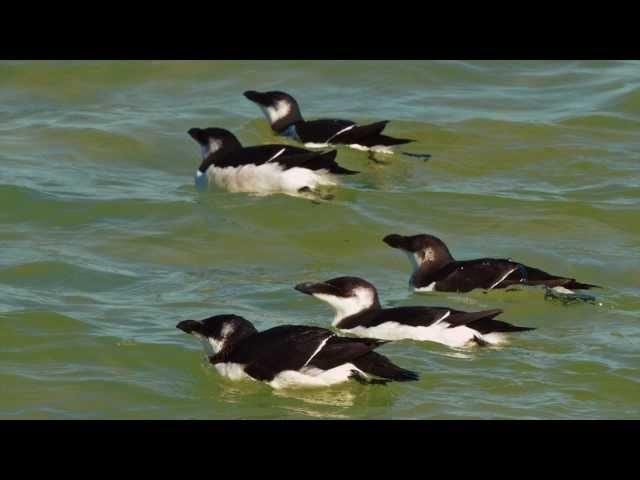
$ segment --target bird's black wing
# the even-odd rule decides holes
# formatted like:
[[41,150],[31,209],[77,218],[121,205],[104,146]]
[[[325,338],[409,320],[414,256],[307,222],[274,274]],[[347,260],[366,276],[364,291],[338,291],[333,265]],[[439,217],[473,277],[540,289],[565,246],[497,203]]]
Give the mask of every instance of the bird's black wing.
[[561,286],[570,289],[581,289],[602,288],[596,285],[578,282],[572,278],[561,277],[553,275],[539,269],[531,267],[525,265],[521,265],[522,268],[510,275],[505,280],[499,287],[522,283],[529,285],[544,285],[551,288]]
[[477,288],[490,290],[504,288],[518,284],[535,285],[545,285],[549,287],[561,286],[571,289],[588,289],[598,286],[580,283],[574,279],[555,276],[538,269],[531,267],[506,259],[485,258],[476,260],[452,262],[436,274],[424,279],[416,278],[417,286],[424,286],[433,281],[437,281],[436,290],[443,291],[452,291],[467,292]]
[[310,121],[300,122],[295,125],[297,137],[304,143],[327,143],[330,139],[334,137],[341,131],[356,124],[350,120],[330,119],[319,119]]
[[347,318],[340,322],[339,329],[349,329],[361,326],[367,328],[374,327],[389,322],[393,322],[410,326],[430,326],[445,316],[451,309],[444,307],[425,307],[421,306],[413,307],[399,307],[374,310]]
[[288,145],[264,145],[260,146],[248,147],[230,153],[215,162],[215,166],[222,168],[229,167],[240,167],[246,165],[262,165],[266,163],[274,163],[279,165],[285,170],[296,167],[306,168],[312,170],[320,170],[325,169],[331,173],[340,174],[354,174],[359,172],[346,169],[338,165],[335,160],[337,153],[335,150],[324,152],[312,151],[297,147]]
[[306,366],[327,370],[357,359],[384,343],[377,340],[339,337],[334,333],[326,329],[315,327],[285,325],[274,328],[250,337],[238,348],[231,355],[228,360],[247,365],[244,372],[256,379],[270,381],[279,373],[285,370],[292,370],[296,371]]
[[250,164],[257,165],[261,165],[269,161],[277,160],[282,157],[290,157],[314,153],[298,147],[287,145],[281,145],[273,144],[271,145],[264,145],[248,147],[230,152],[220,159],[215,161],[215,166],[222,168],[229,167],[237,167]]
[[340,166],[335,160],[337,153],[336,149],[326,152],[309,152],[296,155],[280,156],[272,161],[279,164],[281,164],[285,170],[296,167],[306,168],[312,170],[326,170],[331,173],[348,175],[360,173],[357,171],[350,170]]
[[363,144],[366,146],[370,146],[366,140],[372,138],[377,138],[387,125],[388,121],[381,121],[372,124],[355,126],[338,134],[329,142],[333,143],[346,144]]
[[249,337],[234,349],[228,357],[228,361],[246,365],[244,372],[258,380],[270,381],[279,373],[285,370],[299,370],[309,361],[327,339],[336,335],[329,330],[317,327],[285,325],[270,329]]
[[415,141],[412,139],[400,138],[396,138],[381,134],[389,121],[381,121],[376,123],[360,126],[355,126],[349,129],[346,129],[333,137],[329,143],[334,144],[356,144],[364,147],[385,146],[391,146],[409,143]]
[[483,289],[504,288],[502,284],[505,279],[522,268],[520,264],[508,260],[500,259],[480,259],[478,260],[462,261],[450,263],[434,275],[424,280],[416,279],[418,286],[425,286],[429,283],[436,281],[436,290],[441,291],[447,291],[468,292],[474,289]]
[[373,339],[332,336],[326,343],[309,362],[307,365],[317,367],[324,370],[331,369],[346,363],[354,362],[386,342]]

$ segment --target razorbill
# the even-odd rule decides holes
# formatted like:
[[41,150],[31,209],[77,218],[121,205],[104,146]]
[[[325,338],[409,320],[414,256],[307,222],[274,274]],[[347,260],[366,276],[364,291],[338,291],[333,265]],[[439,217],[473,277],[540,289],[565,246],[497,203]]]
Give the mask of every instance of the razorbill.
[[[273,131],[282,136],[304,143],[306,147],[324,147],[335,144],[345,144],[354,149],[384,153],[392,153],[392,146],[413,142],[415,140],[394,138],[381,134],[389,121],[382,121],[366,125],[357,125],[354,121],[337,119],[321,119],[309,121],[305,121],[302,116],[297,101],[289,94],[279,91],[262,92],[252,91],[245,91],[244,96],[259,106],[268,120]],[[407,155],[429,158],[430,154],[409,154]]]
[[488,290],[504,288],[515,285],[544,285],[565,293],[573,293],[572,289],[581,289],[600,288],[596,285],[580,283],[574,279],[555,276],[538,269],[507,259],[484,258],[472,260],[456,261],[443,241],[434,236],[426,234],[407,236],[393,234],[387,236],[382,240],[391,247],[402,250],[408,257],[414,270],[410,280],[411,287],[416,291],[441,291],[468,292],[474,289],[484,289]]
[[436,342],[452,347],[462,347],[474,345],[497,345],[505,342],[504,333],[533,330],[533,328],[515,326],[493,318],[504,312],[499,309],[475,312],[464,312],[445,307],[408,306],[406,307],[382,308],[379,301],[377,290],[371,283],[356,277],[341,277],[318,283],[302,283],[295,286],[296,290],[315,297],[330,304],[336,312],[332,325],[341,331],[359,336],[387,340],[396,340],[407,339]]
[[416,373],[398,367],[384,356],[372,351],[386,342],[374,340],[341,337],[329,330],[312,326],[282,325],[260,332],[248,320],[236,315],[216,315],[200,321],[184,320],[177,324],[177,328],[198,338],[203,345],[210,361],[221,375],[233,380],[251,379],[265,382],[275,389],[309,387],[326,387],[352,380],[362,383],[384,384],[390,381],[411,381],[419,378]]
[[187,133],[202,147],[202,162],[196,173],[196,185],[201,189],[209,182],[232,192],[247,192],[263,194],[281,192],[294,195],[304,192],[315,192],[320,185],[336,185],[334,175],[351,175],[359,172],[346,169],[338,165],[335,160],[336,150],[325,152],[311,151],[289,145],[267,145],[243,147],[231,132],[220,128],[191,128]]

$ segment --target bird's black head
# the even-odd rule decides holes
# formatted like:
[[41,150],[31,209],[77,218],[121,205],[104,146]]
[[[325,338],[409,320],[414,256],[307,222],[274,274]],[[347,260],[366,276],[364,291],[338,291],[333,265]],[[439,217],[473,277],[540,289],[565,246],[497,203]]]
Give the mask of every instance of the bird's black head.
[[[203,155],[205,156],[222,148],[241,148],[241,144],[231,132],[225,129],[210,127],[205,129],[197,128],[192,128],[187,132],[203,149]],[[205,148],[207,150],[206,155],[204,150]]]
[[290,125],[303,120],[301,114],[297,101],[290,95],[284,92],[278,91],[261,92],[253,91],[245,91],[244,96],[248,99],[257,104],[262,110],[274,131],[281,132]]
[[214,163],[217,154],[224,153],[237,150],[242,148],[242,146],[235,136],[227,130],[220,128],[210,128],[205,129],[197,128],[191,128],[187,133],[201,146],[203,161],[198,170],[202,173],[205,173],[208,167]]
[[281,101],[289,103],[297,104],[296,100],[290,95],[285,92],[280,91],[276,91],[260,92],[250,90],[243,93],[246,98],[255,103],[261,106],[265,107],[272,106]]
[[201,321],[193,320],[185,320],[178,323],[176,327],[184,332],[194,336],[200,340],[209,355],[214,355],[219,353],[223,350],[228,350],[232,348],[234,344],[246,336],[251,335],[257,332],[252,323],[240,316],[228,314],[209,317]]
[[324,282],[314,283],[300,283],[293,288],[303,293],[313,296],[330,304],[336,311],[336,319],[334,323],[341,319],[361,312],[368,309],[380,307],[377,291],[375,286],[363,279],[356,277],[338,277]]
[[422,234],[411,236],[404,236],[396,234],[392,234],[384,237],[383,241],[391,247],[404,251],[416,269],[424,263],[445,264],[454,260],[445,243],[434,235]]

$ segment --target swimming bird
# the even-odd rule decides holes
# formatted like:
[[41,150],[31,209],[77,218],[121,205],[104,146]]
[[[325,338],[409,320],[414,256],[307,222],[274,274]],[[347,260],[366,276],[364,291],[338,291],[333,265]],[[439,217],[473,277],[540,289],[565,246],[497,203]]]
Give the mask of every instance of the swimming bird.
[[196,186],[201,187],[207,186],[207,181],[233,192],[272,193],[281,192],[293,195],[308,192],[315,192],[320,185],[335,185],[336,181],[333,175],[350,175],[359,173],[339,166],[335,160],[337,151],[318,152],[287,145],[266,145],[243,147],[235,136],[227,130],[219,128],[191,128],[187,133],[201,146],[203,159],[196,173]]
[[[291,95],[280,91],[259,92],[255,91],[245,91],[244,96],[259,106],[268,120],[273,131],[279,135],[291,138],[302,143],[307,147],[323,147],[336,144],[345,144],[352,148],[366,151],[386,153],[392,153],[392,147],[415,141],[410,139],[392,138],[381,133],[390,121],[381,121],[366,125],[358,125],[351,120],[333,119],[304,120],[297,102]],[[429,154],[410,154],[408,155],[429,158]]]
[[315,297],[330,304],[336,312],[332,325],[341,331],[363,337],[391,340],[409,339],[434,342],[453,347],[464,347],[474,345],[497,345],[506,342],[505,333],[533,330],[533,328],[516,326],[493,319],[504,311],[498,309],[474,312],[466,312],[444,307],[411,306],[388,308],[381,307],[377,291],[374,285],[359,277],[339,277],[324,282],[316,283],[302,283],[295,286],[296,290]]
[[572,289],[581,289],[600,288],[596,285],[577,282],[575,279],[555,276],[540,270],[509,259],[484,258],[472,260],[456,261],[443,241],[432,235],[425,234],[406,236],[391,234],[382,239],[386,244],[402,251],[408,256],[414,270],[410,280],[411,287],[418,292],[433,291],[468,292],[474,289],[483,289],[487,290],[500,289],[516,285],[543,285],[565,293],[573,293]]
[[201,320],[184,320],[177,324],[177,328],[199,339],[207,352],[209,360],[220,374],[232,380],[251,379],[265,382],[275,389],[307,387],[326,387],[353,380],[366,384],[385,384],[390,381],[413,381],[419,378],[416,373],[396,366],[384,356],[372,351],[386,342],[372,340],[341,337],[329,330],[313,326],[281,325],[259,333],[251,322],[237,315],[217,315]]

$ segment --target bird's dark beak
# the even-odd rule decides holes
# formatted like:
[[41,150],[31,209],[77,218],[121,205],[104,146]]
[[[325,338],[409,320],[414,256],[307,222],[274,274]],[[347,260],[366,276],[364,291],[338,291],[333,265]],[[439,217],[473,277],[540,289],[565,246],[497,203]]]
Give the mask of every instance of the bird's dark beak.
[[297,284],[294,288],[294,289],[305,294],[309,294],[310,295],[314,293],[313,286],[314,288],[315,284],[308,282],[304,283]]
[[333,286],[323,282],[317,283],[313,283],[308,282],[304,283],[300,283],[294,287],[296,290],[308,295],[319,294],[327,294],[331,295],[338,296],[337,289]]
[[243,94],[246,98],[253,102],[263,106],[267,106],[271,104],[270,100],[266,94],[255,91],[245,91]]
[[406,237],[396,234],[391,234],[383,238],[383,242],[385,242],[390,247],[399,249],[408,250],[406,245],[407,241]]
[[175,327],[188,334],[192,334],[194,332],[199,332],[203,325],[199,322],[194,320],[185,320],[178,323]]
[[190,128],[187,133],[198,143],[201,144],[205,144],[206,142],[203,138],[203,130],[199,128]]

